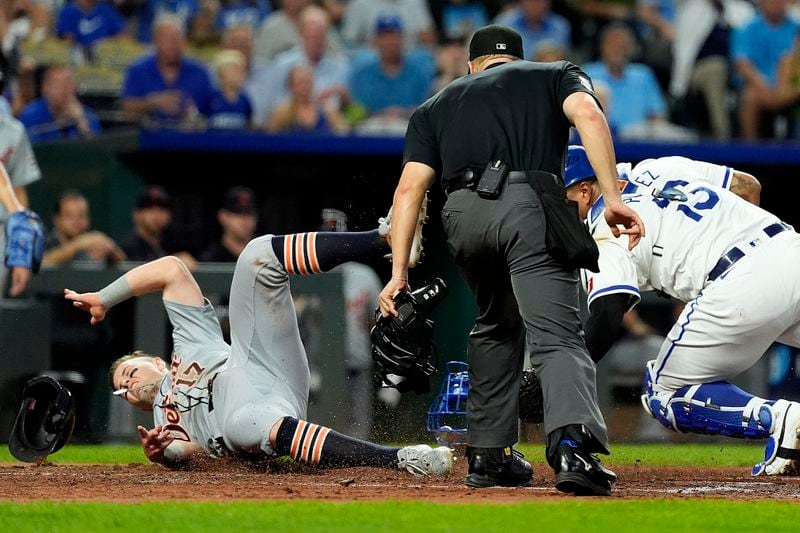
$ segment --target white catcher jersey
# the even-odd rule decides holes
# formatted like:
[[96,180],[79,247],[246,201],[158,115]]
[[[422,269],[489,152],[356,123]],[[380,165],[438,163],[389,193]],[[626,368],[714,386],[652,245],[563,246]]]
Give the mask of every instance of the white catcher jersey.
[[[618,163],[617,168],[619,178],[626,180],[635,185],[647,189],[655,189],[662,190],[670,188],[672,182],[678,181],[693,182],[704,182],[725,189],[730,189],[733,172],[733,168],[694,160],[678,156],[670,156],[653,159],[647,159],[632,167],[631,163]],[[627,187],[624,192],[629,193],[636,192]]]
[[176,441],[192,441],[213,456],[225,454],[221,429],[213,414],[213,379],[229,358],[231,348],[224,340],[213,306],[207,301],[203,307],[188,306],[164,300],[164,304],[173,327],[174,348],[169,373],[162,382],[153,404],[153,414],[155,425],[163,424]]
[[709,274],[721,257],[735,245],[743,250],[756,246],[760,240],[770,238],[762,231],[767,227],[780,221],[777,217],[749,203],[723,188],[702,182],[689,183],[683,180],[671,180],[665,184],[686,193],[687,202],[670,201],[646,195],[624,195],[623,200],[640,215],[645,225],[646,235],[633,250],[629,251],[627,237],[615,238],[603,217],[604,205],[601,197],[590,210],[588,223],[600,251],[599,273],[584,271],[582,276],[590,304],[598,297],[609,294],[626,293],[633,295],[638,303],[640,291],[655,289],[661,291],[682,301],[687,301],[697,296],[705,285]]

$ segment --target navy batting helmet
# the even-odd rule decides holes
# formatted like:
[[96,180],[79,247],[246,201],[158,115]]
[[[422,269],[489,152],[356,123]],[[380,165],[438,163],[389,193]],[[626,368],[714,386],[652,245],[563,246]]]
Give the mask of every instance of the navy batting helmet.
[[564,176],[565,187],[567,188],[575,184],[586,180],[595,179],[595,173],[589,161],[584,148],[578,145],[569,145],[567,153]]
[[59,450],[67,441],[71,435],[75,424],[75,403],[70,391],[50,376],[43,375],[30,379],[24,387],[22,403],[9,439],[9,450],[16,459],[26,462],[35,462]]

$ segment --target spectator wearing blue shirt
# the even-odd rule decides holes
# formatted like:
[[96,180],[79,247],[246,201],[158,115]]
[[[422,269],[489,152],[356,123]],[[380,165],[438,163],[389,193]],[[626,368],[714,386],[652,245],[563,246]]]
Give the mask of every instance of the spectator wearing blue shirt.
[[481,2],[469,0],[449,0],[444,7],[442,13],[442,23],[445,36],[450,39],[464,39],[470,37],[478,29],[488,24],[488,15],[484,6]]
[[203,65],[183,56],[186,43],[181,20],[169,15],[164,15],[156,21],[154,29],[155,54],[146,56],[130,66],[125,75],[122,91],[122,109],[136,119],[147,117],[160,121],[177,121],[194,118],[199,110],[206,106],[212,90],[209,74]]
[[601,61],[584,65],[584,72],[594,80],[601,82],[608,87],[611,104],[609,123],[616,130],[622,133],[626,128],[650,121],[665,121],[666,113],[666,104],[653,72],[647,65],[630,62],[634,37],[630,29],[622,23],[613,23],[605,28],[601,36]]
[[404,53],[404,42],[402,22],[397,16],[389,15],[377,19],[374,42],[378,55],[365,60],[360,66],[354,67],[350,82],[350,89],[353,100],[364,106],[370,115],[382,115],[392,118],[408,119],[418,105],[428,97],[433,83],[433,70],[408,59]]
[[56,26],[56,34],[60,38],[85,47],[90,47],[97,41],[118,35],[124,31],[125,23],[122,17],[114,6],[108,2],[95,0],[74,0],[73,2],[65,5],[59,14]]
[[787,16],[789,0],[759,0],[759,12],[748,24],[734,30],[731,41],[731,54],[742,83],[739,107],[739,115],[742,138],[749,140],[754,140],[759,138],[762,115],[766,112],[776,112],[783,103],[778,99],[773,98],[773,91],[776,87],[778,68],[782,58],[791,51],[794,40],[798,32],[798,24]]
[[524,59],[533,59],[536,55],[539,44],[544,41],[554,42],[566,48],[570,48],[571,30],[568,20],[551,12],[551,0],[519,0],[518,6],[503,13],[496,19],[496,23],[510,27],[517,31],[523,37],[523,46],[527,57]]
[[155,22],[163,15],[170,14],[176,17],[180,20],[184,33],[188,31],[193,20],[200,10],[200,0],[144,0],[143,5],[138,13],[137,32],[137,38],[140,42],[149,43],[153,40],[154,26]]
[[77,97],[76,86],[72,73],[67,67],[59,66],[54,66],[49,68],[45,74],[42,85],[42,96],[27,105],[21,112],[20,120],[25,126],[29,137],[32,142],[70,138],[85,138],[98,134],[101,130],[100,121],[92,111],[81,104]]
[[271,11],[270,3],[266,0],[223,0],[217,17],[216,24],[217,29],[223,32],[231,27],[243,25],[251,27],[254,30],[258,28]]
[[225,50],[218,53],[214,59],[214,63],[219,89],[212,92],[212,93],[202,113],[208,118],[208,127],[212,129],[246,129],[250,126],[252,115],[252,108],[250,100],[244,90],[244,86],[247,75],[247,62],[245,57],[241,52],[234,50]]

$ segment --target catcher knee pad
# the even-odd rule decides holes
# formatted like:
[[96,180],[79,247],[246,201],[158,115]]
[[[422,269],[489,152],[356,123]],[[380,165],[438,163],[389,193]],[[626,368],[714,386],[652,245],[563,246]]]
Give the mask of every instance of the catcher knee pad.
[[772,407],[772,402],[751,395],[728,382],[716,382],[706,384],[686,386],[672,392],[654,392],[651,387],[642,398],[646,409],[666,427],[675,431],[729,436],[727,437],[760,439],[769,437],[775,416]]

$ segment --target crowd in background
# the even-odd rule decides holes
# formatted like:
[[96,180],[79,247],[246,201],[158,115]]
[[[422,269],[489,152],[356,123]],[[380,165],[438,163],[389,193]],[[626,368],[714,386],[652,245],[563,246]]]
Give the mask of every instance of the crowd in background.
[[466,71],[466,43],[475,29],[493,21],[513,27],[522,34],[527,59],[541,61],[568,59],[584,67],[593,79],[615,134],[621,138],[666,139],[797,138],[797,105],[800,100],[800,2],[787,0],[162,0],[6,0],[0,5],[1,83],[0,113],[13,114],[25,124],[33,141],[96,135],[101,129],[128,123],[216,129],[250,129],[276,133],[403,134],[409,115],[418,104]]

